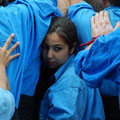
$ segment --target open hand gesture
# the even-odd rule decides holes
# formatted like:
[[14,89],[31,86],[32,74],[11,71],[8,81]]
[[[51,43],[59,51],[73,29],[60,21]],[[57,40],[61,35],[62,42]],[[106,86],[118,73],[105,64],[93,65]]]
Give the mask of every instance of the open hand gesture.
[[19,44],[19,42],[16,42],[9,50],[8,48],[14,36],[13,32],[9,37],[5,43],[3,47],[0,47],[0,66],[7,67],[7,66],[11,60],[19,56],[21,54],[19,53],[18,53],[14,55],[10,56],[12,55],[10,55]]
[[118,28],[119,26],[120,28],[120,21],[119,23],[118,21],[114,29],[112,26],[109,18],[108,12],[106,10],[105,12],[101,11],[101,12],[96,14],[96,15],[91,18],[91,26],[92,38],[97,37],[95,36],[102,35],[100,34],[106,35],[111,32]]

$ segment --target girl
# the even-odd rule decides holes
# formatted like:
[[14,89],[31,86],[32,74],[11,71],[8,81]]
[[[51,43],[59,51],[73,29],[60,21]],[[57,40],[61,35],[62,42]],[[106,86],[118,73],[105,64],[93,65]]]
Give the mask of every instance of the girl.
[[46,36],[42,44],[42,54],[44,69],[44,70],[41,71],[45,71],[45,67],[47,68],[47,74],[42,77],[46,77],[48,73],[49,74],[50,74],[49,80],[51,84],[51,85],[46,92],[41,103],[40,110],[40,120],[52,119],[57,120],[84,120],[97,119],[104,120],[104,112],[100,94],[98,89],[92,89],[87,87],[82,79],[79,78],[75,73],[74,66],[73,62],[75,57],[74,52],[77,42],[77,37],[76,28],[72,21],[64,17],[57,17],[52,20],[50,27]]

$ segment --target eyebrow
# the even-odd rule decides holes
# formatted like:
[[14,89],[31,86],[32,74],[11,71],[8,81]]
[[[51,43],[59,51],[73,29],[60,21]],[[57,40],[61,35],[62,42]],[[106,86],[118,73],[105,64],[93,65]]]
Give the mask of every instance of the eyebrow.
[[63,46],[60,44],[54,44],[56,45],[52,45],[55,46]]

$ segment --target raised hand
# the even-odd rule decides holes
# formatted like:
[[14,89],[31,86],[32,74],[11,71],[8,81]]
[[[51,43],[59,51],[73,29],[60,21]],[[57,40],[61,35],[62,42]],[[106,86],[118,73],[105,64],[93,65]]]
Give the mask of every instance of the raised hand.
[[19,53],[18,53],[14,55],[11,56],[10,54],[11,54],[13,50],[14,52],[14,50],[19,44],[19,42],[16,42],[9,50],[8,48],[14,36],[13,32],[5,43],[3,47],[0,47],[0,67],[3,66],[3,67],[7,67],[7,66],[11,60],[19,56],[21,54]]
[[102,34],[106,35],[111,32],[113,31],[120,26],[120,22],[117,23],[114,29],[112,26],[109,18],[108,12],[106,10],[105,12],[101,11],[101,12],[96,14],[96,15],[92,17],[91,22],[91,26],[92,38],[96,37],[97,36]]

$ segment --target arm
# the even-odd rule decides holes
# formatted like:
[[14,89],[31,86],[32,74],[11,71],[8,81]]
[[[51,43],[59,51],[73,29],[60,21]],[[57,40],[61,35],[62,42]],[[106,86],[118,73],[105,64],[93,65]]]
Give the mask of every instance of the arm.
[[13,96],[9,91],[9,87],[8,78],[7,78],[5,69],[11,60],[19,56],[19,53],[12,56],[10,55],[15,48],[19,45],[19,42],[15,43],[9,50],[8,48],[10,44],[12,39],[13,39],[14,35],[15,34],[11,34],[7,41],[6,41],[4,46],[2,47],[0,47],[0,120],[5,120],[3,119],[7,120],[11,119],[12,116],[14,112],[15,106],[15,101]]
[[120,27],[120,22],[117,22],[116,26],[114,27],[116,28],[113,28],[110,21],[108,12],[106,10],[105,12],[101,11],[101,12],[96,14],[94,18],[93,16],[91,19],[91,26],[92,38],[96,37],[96,36],[104,34],[102,35],[106,35],[111,32],[115,30],[119,27]]
[[[116,28],[113,28],[110,21],[108,12],[106,10],[105,12],[101,11],[100,13],[96,13],[95,17],[93,16],[92,15],[91,22],[91,27],[92,37],[93,39],[97,39],[98,37],[98,36],[102,35],[106,35],[111,32],[115,30],[119,27],[120,27],[120,22],[117,22],[116,26],[114,27]],[[89,48],[93,45],[91,43],[89,46],[84,49],[91,49]]]
[[[84,115],[84,111],[85,109],[87,96],[86,91],[86,89],[78,88],[74,88],[70,87],[72,88],[66,88],[63,90],[56,92],[51,92],[49,93],[47,98],[43,99],[44,100],[48,99],[47,101],[48,103],[46,104],[49,104],[49,108],[48,108],[45,106],[46,102],[42,102],[41,107],[41,118],[46,119],[46,120],[49,119],[58,120],[63,119],[68,120],[72,119],[74,120],[78,120],[82,119]],[[46,109],[48,109],[48,110],[47,114],[45,114]],[[82,84],[81,86],[83,87]],[[84,98],[84,102],[83,100]]]
[[19,53],[12,56],[10,55],[15,48],[19,45],[19,42],[15,43],[9,50],[7,50],[10,44],[12,39],[13,39],[14,35],[15,34],[11,34],[11,35],[8,39],[3,47],[0,47],[0,88],[4,89],[9,90],[9,86],[8,79],[6,75],[6,70],[5,69],[11,60],[19,56],[20,54]]

